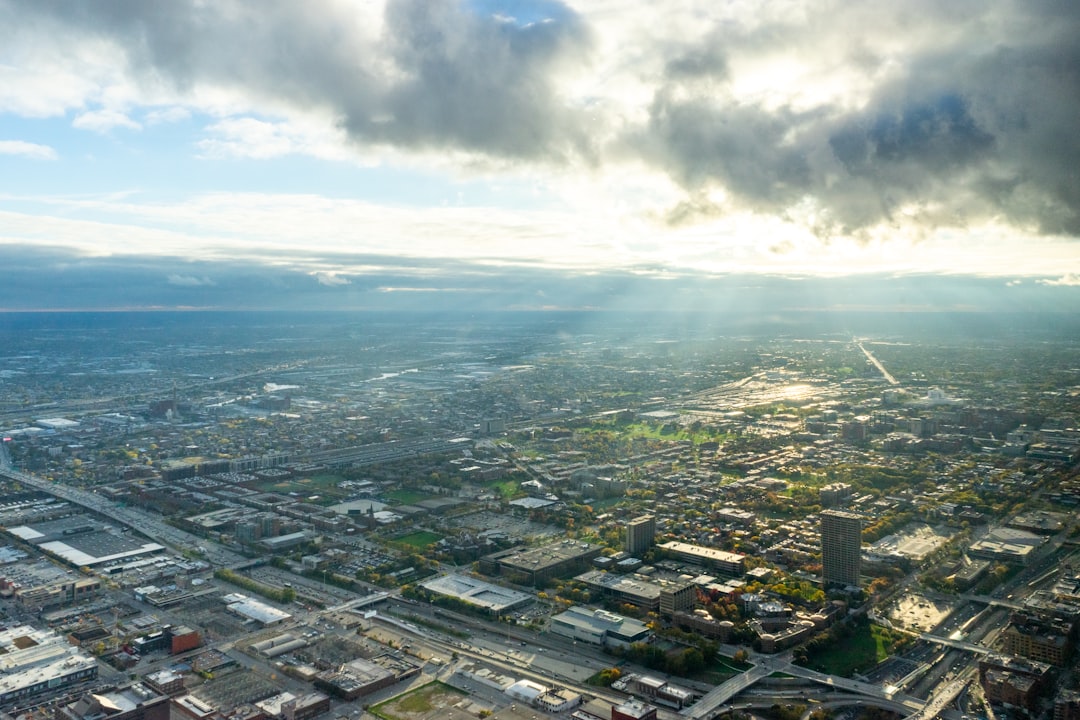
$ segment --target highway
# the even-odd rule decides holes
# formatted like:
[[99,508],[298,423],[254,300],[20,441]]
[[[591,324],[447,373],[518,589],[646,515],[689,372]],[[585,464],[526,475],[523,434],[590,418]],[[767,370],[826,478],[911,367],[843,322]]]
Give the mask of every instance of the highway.
[[900,384],[886,369],[882,364],[870,351],[866,349],[862,342],[858,342],[857,346],[864,354],[867,358],[878,370],[886,380],[888,382],[893,385],[898,385]]
[[907,713],[918,713],[925,705],[920,699],[901,693],[891,693],[878,685],[824,674],[790,663],[785,656],[764,657],[751,669],[719,685],[693,705],[680,711],[680,715],[691,720],[710,720],[722,712],[724,708],[737,694],[746,690],[762,679],[776,672],[780,672],[827,686],[832,689],[849,692],[879,702],[885,702],[903,707]]
[[206,557],[216,565],[232,566],[244,562],[246,558],[217,544],[168,525],[161,520],[139,510],[119,507],[112,502],[91,492],[42,479],[30,474],[8,467],[1,467],[0,476],[23,484],[98,513],[135,530],[157,543],[169,546],[179,551],[200,547],[206,548]]
[[771,665],[762,662],[745,672],[741,673],[717,686],[698,701],[680,712],[682,716],[691,720],[709,720],[714,717],[723,706],[731,701],[735,696],[775,671]]

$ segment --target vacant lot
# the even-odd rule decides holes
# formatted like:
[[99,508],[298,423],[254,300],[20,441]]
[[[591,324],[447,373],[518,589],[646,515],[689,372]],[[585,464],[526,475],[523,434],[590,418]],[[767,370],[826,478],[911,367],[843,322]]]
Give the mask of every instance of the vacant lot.
[[458,718],[472,717],[465,708],[458,708],[464,702],[468,704],[467,697],[463,692],[440,682],[433,682],[371,707],[369,711],[385,720],[424,720],[437,717],[441,719],[454,720]]

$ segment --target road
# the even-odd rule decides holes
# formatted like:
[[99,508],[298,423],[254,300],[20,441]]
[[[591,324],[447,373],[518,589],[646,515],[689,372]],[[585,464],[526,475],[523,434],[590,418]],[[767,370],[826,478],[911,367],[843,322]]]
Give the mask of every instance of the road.
[[865,347],[862,342],[858,342],[857,346],[864,354],[867,358],[878,370],[886,380],[888,382],[892,385],[899,385],[900,383],[891,375],[877,358],[867,349]]
[[47,493],[105,516],[133,529],[159,544],[169,546],[179,551],[200,547],[206,548],[205,556],[216,565],[232,566],[244,562],[244,557],[212,542],[168,525],[148,514],[131,508],[118,507],[113,502],[91,492],[42,479],[30,474],[9,467],[0,469],[0,476]]

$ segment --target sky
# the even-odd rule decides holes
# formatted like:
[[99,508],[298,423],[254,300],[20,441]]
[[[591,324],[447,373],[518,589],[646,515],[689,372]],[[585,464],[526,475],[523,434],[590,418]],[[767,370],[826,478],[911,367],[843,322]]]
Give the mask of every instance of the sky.
[[751,296],[814,307],[966,308],[1080,309],[1080,5],[1074,0],[698,0],[642,2],[633,0],[0,0],[0,309],[480,307],[490,309],[594,308],[735,303],[745,288],[770,288]]

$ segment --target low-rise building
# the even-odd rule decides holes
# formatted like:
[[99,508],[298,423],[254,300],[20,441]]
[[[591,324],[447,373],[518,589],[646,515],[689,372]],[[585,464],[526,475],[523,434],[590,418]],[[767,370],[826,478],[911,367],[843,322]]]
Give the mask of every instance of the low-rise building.
[[111,691],[96,693],[88,693],[74,702],[58,707],[54,712],[54,720],[101,720],[106,717],[110,720],[170,720],[170,699],[168,695],[160,693],[143,683],[134,683]]
[[52,633],[23,625],[8,628],[0,632],[0,648],[3,652],[0,656],[0,709],[97,677],[98,667],[95,660],[69,644],[61,637]]
[[1044,619],[1020,613],[1014,613],[1010,619],[1010,623],[1001,633],[1002,647],[1005,652],[1052,665],[1063,666],[1071,654],[1073,647],[1071,627],[1068,623],[1050,618]]
[[652,638],[652,631],[642,622],[606,611],[579,606],[573,606],[563,613],[553,616],[551,620],[551,632],[572,639],[599,645],[621,647],[637,642],[646,642]]
[[713,548],[694,545],[677,541],[670,541],[657,547],[681,559],[711,567],[723,573],[734,576],[742,575],[745,570],[745,555]]

